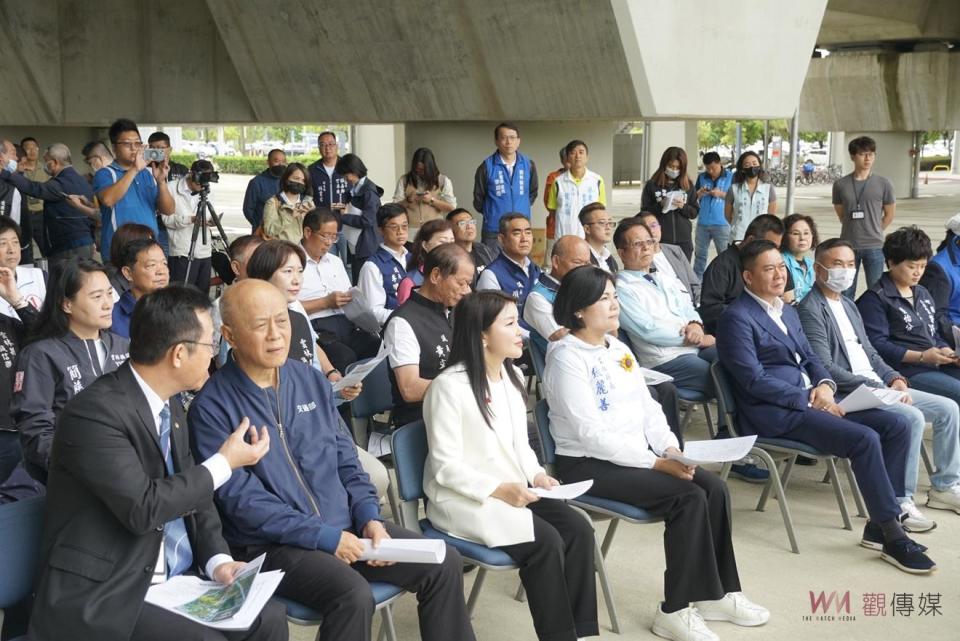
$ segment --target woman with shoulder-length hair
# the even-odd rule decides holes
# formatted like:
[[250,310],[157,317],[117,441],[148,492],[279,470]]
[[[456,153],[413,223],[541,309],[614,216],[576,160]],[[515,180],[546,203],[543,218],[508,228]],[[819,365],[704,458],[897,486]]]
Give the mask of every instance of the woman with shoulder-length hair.
[[67,402],[103,374],[114,371],[128,358],[128,339],[110,332],[114,302],[107,268],[91,259],[74,259],[56,267],[49,282],[47,294],[29,342],[19,355],[11,412],[20,433],[27,469],[38,480],[44,481],[49,465],[56,418]]
[[737,161],[731,187],[727,192],[725,200],[725,216],[731,227],[730,241],[743,240],[748,225],[758,216],[764,214],[776,214],[777,208],[776,192],[772,184],[768,181],[759,155],[751,150],[741,154]]
[[668,458],[668,454],[679,453],[677,438],[670,430],[660,406],[650,398],[643,375],[630,349],[614,336],[619,328],[619,307],[612,275],[591,265],[574,269],[563,278],[554,305],[554,319],[571,333],[549,345],[543,384],[549,404],[550,429],[556,443],[558,477],[567,483],[593,479],[590,495],[627,503],[665,518],[665,598],[656,611],[652,628],[657,635],[678,641],[716,639],[703,620],[723,620],[746,626],[762,625],[769,619],[769,611],[749,601],[742,593],[732,543],[732,528],[729,497],[725,483],[709,471]]
[[454,329],[449,365],[429,384],[424,403],[424,417],[429,446],[424,475],[427,516],[435,526],[455,536],[504,550],[520,567],[520,577],[526,591],[538,639],[560,641],[598,635],[594,562],[594,538],[591,525],[561,500],[541,499],[530,490],[530,486],[548,489],[558,484],[539,464],[527,438],[526,401],[522,374],[512,363],[523,353],[516,300],[500,291],[490,290],[467,295],[454,310]]
[[814,263],[811,253],[819,243],[819,237],[815,222],[811,216],[800,214],[791,214],[784,219],[784,234],[781,241],[780,250],[783,256],[790,277],[789,281],[793,283],[794,289],[785,292],[783,298],[786,303],[797,304],[807,295],[814,285],[815,280]]
[[436,247],[441,245],[455,242],[452,222],[442,219],[427,221],[417,233],[407,260],[407,274],[401,281],[397,290],[397,306],[402,305],[409,298],[412,291],[422,285],[424,280],[424,275],[423,271],[426,255]]
[[350,228],[343,230],[354,256],[352,269],[354,283],[358,280],[360,267],[376,251],[383,240],[378,228],[377,213],[380,208],[383,189],[374,183],[367,175],[367,168],[361,159],[356,154],[346,154],[338,159],[336,166],[336,172],[342,175],[347,182],[351,193],[349,204],[341,217],[342,224]]
[[429,148],[421,147],[414,152],[409,171],[401,176],[397,184],[393,200],[405,207],[412,233],[419,229],[423,224],[431,220],[443,219],[446,214],[457,207],[451,179],[439,172],[433,153]]
[[661,243],[679,245],[689,261],[693,255],[692,222],[699,214],[699,205],[694,184],[687,172],[687,154],[681,147],[668,147],[662,154],[658,169],[645,184],[641,198],[641,211],[653,213],[661,227]]

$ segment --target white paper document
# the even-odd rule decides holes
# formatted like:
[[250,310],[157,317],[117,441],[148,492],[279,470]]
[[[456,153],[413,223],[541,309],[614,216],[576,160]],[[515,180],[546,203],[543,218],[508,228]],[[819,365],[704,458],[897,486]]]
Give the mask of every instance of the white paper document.
[[373,549],[371,539],[359,539],[365,549],[360,557],[361,561],[373,560],[406,563],[421,563],[440,564],[445,560],[446,546],[443,541],[434,539],[391,539],[382,539],[379,548]]
[[674,210],[682,209],[686,202],[687,198],[686,192],[679,190],[675,190],[667,193],[662,197],[662,213],[667,213]]
[[905,393],[901,391],[895,390],[888,388],[872,388],[862,384],[837,404],[847,413],[882,407],[886,405],[892,405],[900,402]]
[[954,340],[954,344],[960,351],[960,327],[952,326],[952,333]]
[[742,437],[686,442],[682,453],[668,452],[666,458],[679,461],[687,465],[697,465],[709,463],[721,463],[739,460],[748,454],[756,441],[756,435]]
[[641,367],[640,370],[643,375],[647,385],[657,385],[668,382],[672,382],[674,380],[672,376],[650,369]]
[[265,557],[262,555],[244,566],[231,585],[226,586],[214,581],[205,581],[199,577],[181,575],[149,588],[145,600],[149,603],[211,628],[223,630],[245,630],[249,629],[282,580],[284,573],[280,571],[259,572]]
[[336,393],[346,387],[354,386],[364,380],[367,375],[371,372],[385,359],[390,355],[390,349],[386,344],[382,343],[378,353],[374,358],[366,362],[357,365],[346,374],[339,380],[332,384],[333,391]]
[[341,308],[348,319],[361,329],[376,336],[380,335],[380,325],[369,304],[366,300],[359,287],[355,286],[348,291],[351,295],[351,301]]
[[566,500],[576,498],[587,492],[593,484],[593,479],[569,484],[562,484],[551,489],[547,489],[536,487],[530,488],[530,491],[542,498]]

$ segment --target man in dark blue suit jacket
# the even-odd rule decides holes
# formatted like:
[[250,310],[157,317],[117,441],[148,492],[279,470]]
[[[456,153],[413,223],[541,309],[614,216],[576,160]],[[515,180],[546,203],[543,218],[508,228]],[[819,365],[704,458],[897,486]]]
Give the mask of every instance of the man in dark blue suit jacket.
[[768,241],[757,240],[740,248],[745,290],[725,311],[718,322],[717,343],[720,361],[730,374],[742,431],[765,437],[778,437],[806,443],[822,451],[850,460],[870,515],[861,544],[872,549],[882,549],[882,559],[909,573],[929,573],[936,567],[924,553],[926,548],[915,543],[906,536],[900,524],[900,509],[896,497],[903,494],[905,457],[909,447],[909,427],[902,417],[880,410],[857,411],[844,418],[844,412],[834,400],[835,384],[804,336],[798,314],[781,300],[786,282],[786,268],[777,246]]

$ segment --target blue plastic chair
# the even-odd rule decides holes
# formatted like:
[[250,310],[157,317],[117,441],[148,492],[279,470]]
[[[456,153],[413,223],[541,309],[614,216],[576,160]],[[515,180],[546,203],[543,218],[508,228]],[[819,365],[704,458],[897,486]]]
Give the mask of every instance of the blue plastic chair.
[[[392,584],[380,582],[371,582],[370,585],[376,605],[376,611],[381,612],[382,624],[378,639],[386,638],[386,641],[397,641],[397,637],[392,612],[392,603],[404,594],[404,590]],[[286,608],[288,622],[298,625],[307,626],[314,626],[321,625],[323,618],[321,613],[298,602],[283,597],[275,596],[275,598],[284,604]],[[318,631],[317,640],[321,637]]]
[[[16,502],[0,505],[0,631],[3,623],[3,610],[17,604],[31,594],[41,553],[40,549],[46,500],[44,496],[38,496]],[[26,636],[17,638],[25,641]]]
[[[352,420],[352,428],[355,442],[362,447],[366,447],[369,437],[369,433],[375,428],[373,417],[377,414],[391,410],[394,404],[389,374],[389,359],[384,359],[364,380],[361,393],[350,403]],[[346,369],[348,373],[361,364],[371,359],[366,359],[353,364]]]
[[442,540],[456,549],[467,562],[477,566],[478,573],[467,600],[467,612],[472,614],[488,571],[502,571],[518,569],[513,560],[503,551],[449,535],[434,527],[427,518],[419,519],[419,504],[421,499],[426,500],[423,491],[423,472],[428,449],[425,426],[422,420],[397,428],[393,433],[391,447],[393,455],[400,503],[401,526],[420,533],[429,538]]
[[[612,589],[607,578],[605,566],[605,559],[621,521],[632,524],[646,524],[662,522],[664,519],[630,504],[593,496],[588,493],[567,502],[572,506],[580,509],[598,520],[611,520],[602,543],[598,547],[598,555],[596,561],[597,571],[610,619],[612,631],[619,634],[619,624],[615,606],[612,596]],[[541,462],[548,470],[552,470],[555,463],[555,443],[549,428],[549,408],[546,400],[540,400],[535,407],[535,420],[539,434]]]
[[[770,494],[777,498],[792,552],[800,553],[785,492],[797,455],[802,455],[824,460],[828,470],[828,479],[833,488],[841,515],[844,529],[851,530],[852,526],[836,467],[837,457],[818,450],[805,443],[789,439],[757,436],[755,446],[750,452],[763,460],[770,474],[755,510],[763,512]],[[735,399],[732,392],[728,373],[722,364],[718,361],[711,364],[711,373],[717,393],[718,410],[726,416],[728,429],[733,436],[739,435]],[[853,492],[860,517],[866,517],[866,511],[849,460],[839,459]],[[725,480],[732,464],[727,463],[722,468],[721,477]]]

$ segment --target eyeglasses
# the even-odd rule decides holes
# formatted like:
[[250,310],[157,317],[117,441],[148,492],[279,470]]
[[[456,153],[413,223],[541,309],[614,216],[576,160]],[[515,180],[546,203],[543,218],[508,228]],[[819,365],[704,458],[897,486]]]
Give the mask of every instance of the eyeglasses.
[[114,144],[118,147],[125,147],[129,149],[137,149],[142,147],[143,145],[142,141],[118,141]]
[[586,224],[585,226],[591,226],[595,225],[600,226],[607,228],[611,228],[615,227],[616,223],[611,220],[601,220],[597,221],[594,221]]
[[396,233],[400,231],[406,231],[410,228],[408,224],[390,224],[383,227],[390,232]]
[[628,244],[628,248],[641,250],[644,249],[651,249],[657,245],[657,241],[653,239],[649,239],[645,240],[638,240]]
[[337,148],[338,144],[335,142],[331,143],[322,143],[318,146],[321,148]]
[[471,219],[461,220],[456,223],[459,228],[464,229],[468,227],[475,227],[477,223],[476,219],[470,218]]
[[327,243],[332,244],[336,242],[338,238],[338,234],[324,234],[316,233],[312,235],[317,236]]
[[183,340],[182,343],[198,345],[205,346],[210,350],[211,354],[216,353],[216,347],[217,347],[214,343],[202,342],[203,341]]

